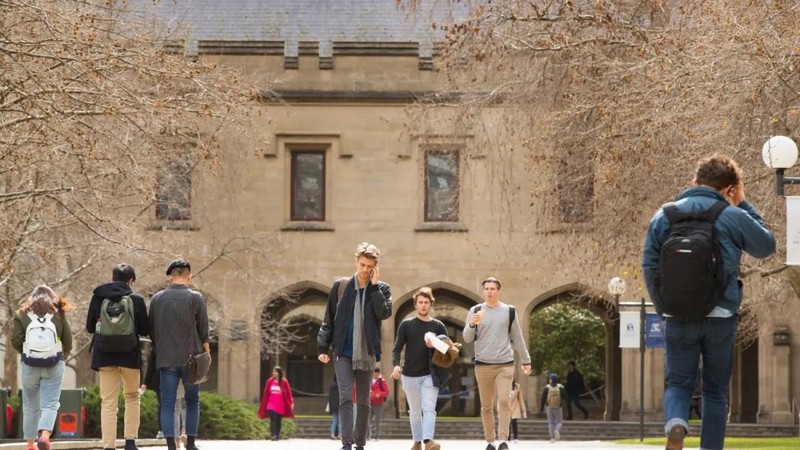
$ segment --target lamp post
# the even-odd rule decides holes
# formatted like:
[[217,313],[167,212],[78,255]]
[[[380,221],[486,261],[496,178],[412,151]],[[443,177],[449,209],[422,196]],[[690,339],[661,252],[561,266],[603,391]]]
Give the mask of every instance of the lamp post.
[[619,299],[625,292],[626,288],[626,282],[620,277],[613,277],[608,284],[608,290],[615,298],[615,306],[619,314],[620,306],[640,306],[640,312],[639,341],[640,365],[640,375],[639,379],[640,395],[639,403],[640,427],[640,442],[643,442],[644,436],[644,372],[645,366],[646,328],[646,306],[653,303],[646,303],[643,297],[640,302],[620,302]]
[[784,177],[785,170],[792,167],[798,159],[798,148],[795,142],[791,138],[784,136],[773,136],[766,141],[762,148],[762,158],[767,166],[776,170],[776,193],[780,196],[784,196],[784,185],[789,184],[800,184],[800,177]]

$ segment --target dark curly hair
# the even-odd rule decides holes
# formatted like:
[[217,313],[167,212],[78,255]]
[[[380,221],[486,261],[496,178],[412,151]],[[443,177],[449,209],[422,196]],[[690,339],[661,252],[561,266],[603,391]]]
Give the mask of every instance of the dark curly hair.
[[695,176],[695,182],[700,185],[711,187],[718,190],[722,190],[730,186],[734,186],[740,184],[742,179],[742,172],[737,163],[729,157],[720,154],[716,154],[700,161],[697,166]]

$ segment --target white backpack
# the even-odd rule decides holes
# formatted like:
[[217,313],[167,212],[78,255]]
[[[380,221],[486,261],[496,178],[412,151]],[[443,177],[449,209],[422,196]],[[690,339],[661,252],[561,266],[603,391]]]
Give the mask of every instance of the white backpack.
[[55,365],[63,358],[63,349],[61,341],[58,336],[57,330],[52,320],[54,314],[48,313],[42,318],[30,311],[26,314],[31,319],[31,323],[26,327],[25,339],[23,343],[22,362],[30,366],[37,367],[50,367]]

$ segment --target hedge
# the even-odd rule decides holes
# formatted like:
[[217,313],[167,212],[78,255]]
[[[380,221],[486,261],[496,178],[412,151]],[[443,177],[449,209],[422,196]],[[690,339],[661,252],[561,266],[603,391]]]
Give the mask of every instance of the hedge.
[[[247,440],[261,440],[269,438],[269,422],[258,418],[256,405],[215,393],[200,392],[200,411],[199,438],[204,439]],[[139,437],[152,438],[156,436],[158,430],[157,399],[153,391],[148,390],[141,396]],[[100,439],[101,435],[99,386],[95,385],[85,390],[84,405],[86,412],[85,437]],[[120,393],[118,401],[119,411],[117,425],[117,434],[120,439],[124,434],[124,399]],[[281,439],[294,438],[296,431],[292,419],[284,419],[282,424]],[[8,400],[15,412],[12,433],[17,433],[20,403],[19,397],[13,396]],[[20,438],[22,436],[9,436]]]

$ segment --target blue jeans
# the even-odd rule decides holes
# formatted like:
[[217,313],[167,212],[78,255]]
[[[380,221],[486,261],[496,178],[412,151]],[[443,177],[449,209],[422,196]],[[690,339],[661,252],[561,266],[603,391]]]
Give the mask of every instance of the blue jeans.
[[700,448],[706,450],[723,450],[728,410],[728,392],[732,369],[738,316],[721,319],[706,319],[694,321],[682,321],[668,318],[665,327],[665,377],[666,389],[664,399],[665,433],[676,425],[682,425],[688,432],[688,415],[694,389],[699,360],[702,356],[702,388],[703,406]]
[[22,430],[25,439],[35,439],[40,430],[52,431],[55,424],[61,397],[61,386],[64,379],[64,361],[60,361],[53,367],[33,367],[21,362],[22,369],[22,397],[23,413]]
[[401,376],[402,386],[407,398],[409,406],[409,416],[413,441],[418,442],[434,438],[436,414],[436,405],[439,389],[433,385],[432,377],[430,375],[419,377],[408,377],[404,375]]
[[179,381],[183,381],[185,393],[186,410],[185,421],[185,428],[187,436],[197,436],[199,424],[199,384],[189,384],[186,382],[187,374],[187,366],[159,368],[161,399],[161,403],[160,418],[165,438],[176,437],[175,422],[174,420],[177,391]]
[[336,412],[332,412],[332,418],[330,430],[332,436],[339,436],[340,432],[339,427],[339,415],[338,411],[334,411]]

